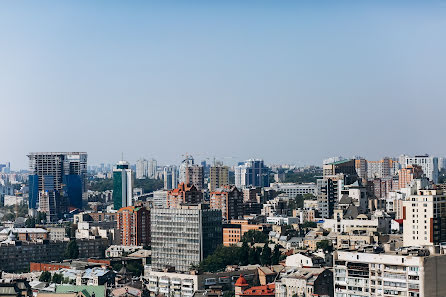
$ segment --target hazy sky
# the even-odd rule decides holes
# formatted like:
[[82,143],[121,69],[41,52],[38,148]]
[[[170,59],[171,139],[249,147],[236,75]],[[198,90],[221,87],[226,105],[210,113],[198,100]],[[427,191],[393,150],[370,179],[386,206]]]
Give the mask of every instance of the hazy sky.
[[27,168],[26,154],[31,151],[88,151],[90,164],[119,161],[122,151],[132,163],[140,157],[154,157],[164,164],[178,162],[184,152],[195,154],[197,159],[208,157],[236,157],[224,159],[227,163],[252,157],[263,158],[267,163],[286,162],[300,164],[320,164],[322,159],[335,155],[351,156],[360,155],[373,159],[388,155],[423,153],[445,155],[446,69],[446,1],[158,1],[0,1],[0,119],[1,123],[0,162],[11,161],[13,168]]

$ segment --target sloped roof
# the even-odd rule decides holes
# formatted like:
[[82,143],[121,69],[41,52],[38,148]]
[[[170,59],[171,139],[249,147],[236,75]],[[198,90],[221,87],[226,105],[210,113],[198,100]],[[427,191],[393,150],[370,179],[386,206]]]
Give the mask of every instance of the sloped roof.
[[237,280],[235,284],[235,286],[244,287],[250,286],[249,285],[244,277],[241,275]]

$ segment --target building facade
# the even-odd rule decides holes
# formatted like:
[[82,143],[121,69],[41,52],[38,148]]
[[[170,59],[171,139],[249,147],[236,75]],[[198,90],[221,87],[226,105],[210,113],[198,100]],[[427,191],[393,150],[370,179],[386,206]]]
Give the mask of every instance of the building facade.
[[146,208],[142,207],[129,206],[120,209],[117,214],[117,227],[120,234],[121,245],[128,246],[150,246],[151,231],[150,230],[150,210]]
[[211,209],[205,204],[183,205],[178,209],[155,209],[151,212],[152,248],[152,268],[155,270],[162,270],[167,268],[171,268],[178,272],[188,272],[192,265],[196,265],[215,250],[218,245],[222,244],[222,226],[221,211]]
[[243,193],[234,186],[231,187],[227,186],[226,187],[220,188],[210,194],[210,209],[216,209],[221,210],[222,216],[225,220],[238,219],[243,218],[244,213],[243,210]]
[[212,192],[221,187],[229,185],[229,168],[226,166],[219,165],[215,165],[210,168],[210,176],[209,191]]
[[118,210],[123,207],[132,206],[133,204],[133,190],[132,171],[129,166],[129,163],[125,161],[119,161],[113,170],[113,195],[114,209]]

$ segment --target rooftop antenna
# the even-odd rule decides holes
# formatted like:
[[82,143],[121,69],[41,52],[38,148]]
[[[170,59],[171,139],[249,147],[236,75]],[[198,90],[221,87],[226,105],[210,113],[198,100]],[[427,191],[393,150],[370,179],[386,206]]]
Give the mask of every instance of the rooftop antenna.
[[124,161],[124,155],[122,151],[121,154],[121,160]]

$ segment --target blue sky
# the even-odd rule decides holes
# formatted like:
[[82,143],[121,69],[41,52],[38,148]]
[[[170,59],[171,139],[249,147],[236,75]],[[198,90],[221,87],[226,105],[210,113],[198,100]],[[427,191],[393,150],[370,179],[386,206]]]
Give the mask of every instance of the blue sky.
[[221,1],[1,1],[0,7],[0,119],[3,128],[0,161],[11,160],[13,168],[26,168],[26,154],[31,151],[88,151],[90,163],[116,162],[124,151],[126,159],[133,162],[140,157],[154,157],[164,164],[178,162],[185,152],[196,154],[197,158],[233,156],[237,161],[253,157],[264,158],[267,163],[319,164],[324,157],[362,155],[371,159],[402,154],[427,153],[443,156],[446,139],[444,135],[446,99],[446,1]]

